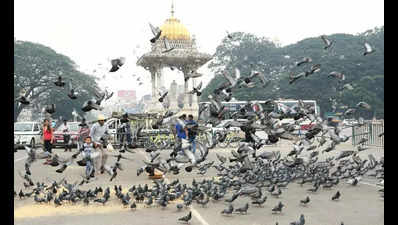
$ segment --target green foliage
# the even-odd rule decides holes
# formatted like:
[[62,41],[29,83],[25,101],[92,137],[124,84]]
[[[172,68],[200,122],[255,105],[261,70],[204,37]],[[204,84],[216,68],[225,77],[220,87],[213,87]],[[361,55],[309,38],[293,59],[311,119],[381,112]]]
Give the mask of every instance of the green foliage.
[[[323,50],[324,44],[320,37],[307,38],[294,44],[283,47],[278,46],[267,39],[240,32],[234,33],[234,40],[224,39],[217,48],[215,56],[209,67],[215,72],[215,76],[203,91],[200,101],[208,101],[208,96],[216,88],[227,80],[220,73],[225,70],[232,75],[235,67],[241,71],[241,76],[248,76],[254,70],[262,72],[268,80],[273,82],[265,88],[257,87],[249,89],[245,88],[234,91],[232,96],[239,100],[264,100],[270,98],[278,98],[313,99],[317,101],[320,106],[322,112],[331,111],[330,97],[337,98],[342,105],[353,107],[360,101],[365,101],[372,106],[372,110],[368,111],[361,110],[360,115],[368,119],[375,115],[379,118],[384,118],[384,27],[376,28],[356,35],[344,34],[334,34],[327,37],[335,42],[330,50]],[[341,93],[336,92],[337,81],[327,76],[332,70],[345,74],[347,83],[353,84],[355,88],[351,91],[345,90]],[[308,71],[312,64],[321,64],[321,71],[304,78],[298,80],[289,86],[289,73],[297,74],[304,71]],[[373,54],[363,56],[365,40],[376,50]],[[311,57],[313,62],[298,67],[294,64],[304,57]]]
[[[84,102],[93,96],[94,91],[98,88],[95,77],[82,73],[76,69],[76,64],[68,57],[57,53],[50,48],[39,44],[28,42],[18,41],[14,41],[14,97],[17,98],[22,88],[26,91],[26,96],[30,96],[31,104],[27,106],[19,106],[14,102],[14,119],[15,121],[24,107],[32,109],[35,115],[38,115],[44,106],[52,103],[56,104],[56,112],[52,116],[55,118],[62,117],[68,119],[72,118],[71,114],[74,108],[81,116],[83,113],[80,108]],[[68,84],[71,79],[74,87],[78,87],[78,99],[74,100],[69,99],[67,95],[68,91]],[[60,74],[65,80],[66,84],[63,88],[55,86],[55,82]]]

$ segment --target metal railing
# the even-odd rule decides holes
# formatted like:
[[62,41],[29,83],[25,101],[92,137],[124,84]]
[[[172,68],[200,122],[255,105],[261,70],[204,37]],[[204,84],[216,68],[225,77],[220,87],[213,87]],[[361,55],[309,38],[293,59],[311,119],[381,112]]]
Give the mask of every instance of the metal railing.
[[366,123],[362,126],[358,127],[357,126],[352,128],[352,144],[355,145],[363,138],[369,139],[363,144],[370,146],[380,147],[384,147],[384,135],[380,137],[378,135],[384,132],[384,120],[369,120],[364,122]]

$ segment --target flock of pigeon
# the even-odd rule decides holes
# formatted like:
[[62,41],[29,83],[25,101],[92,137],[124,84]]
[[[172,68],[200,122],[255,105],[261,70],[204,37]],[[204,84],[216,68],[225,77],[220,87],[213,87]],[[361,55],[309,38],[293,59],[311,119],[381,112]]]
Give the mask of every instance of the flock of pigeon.
[[[149,158],[137,172],[137,177],[148,168],[160,170],[166,175],[169,171],[179,175],[180,168],[185,167],[186,172],[192,172],[194,168],[203,176],[210,169],[216,170],[218,176],[211,179],[203,179],[200,183],[193,179],[192,185],[182,184],[178,179],[166,184],[164,179],[154,181],[154,186],[137,184],[127,190],[114,185],[114,195],[124,207],[129,207],[134,211],[140,203],[146,207],[156,206],[164,208],[175,202],[176,210],[181,210],[195,202],[204,207],[212,200],[216,202],[223,201],[229,203],[228,207],[219,213],[224,216],[235,214],[246,214],[251,206],[262,207],[270,196],[277,198],[283,194],[282,190],[292,183],[310,184],[311,188],[306,190],[309,194],[335,188],[336,193],[329,197],[331,201],[340,201],[342,194],[337,186],[343,181],[352,186],[357,186],[364,175],[373,176],[380,180],[379,186],[384,186],[384,157],[378,160],[371,154],[365,160],[357,154],[368,149],[365,145],[368,139],[362,138],[354,149],[339,152],[336,157],[329,157],[329,152],[335,150],[337,145],[348,141],[350,137],[345,135],[341,131],[349,126],[329,127],[326,121],[315,115],[315,109],[304,104],[303,100],[298,100],[298,104],[292,107],[285,106],[270,99],[264,104],[273,106],[279,110],[268,112],[257,102],[248,102],[247,106],[232,115],[235,120],[225,123],[224,128],[239,127],[246,134],[246,142],[242,142],[237,150],[231,150],[231,156],[227,157],[217,154],[218,163],[207,159],[209,150],[225,140],[226,135],[212,136],[204,125],[193,128],[206,133],[207,143],[198,142],[196,154],[188,154],[189,150],[182,156],[175,147],[169,157],[160,157],[161,149],[151,148],[146,149]],[[64,179],[58,182],[53,181],[48,184],[37,182],[35,185],[31,178],[30,165],[39,159],[51,159],[50,166],[61,166],[56,172],[63,173],[67,167],[73,163],[77,153],[66,159],[26,147],[28,156],[25,165],[25,174],[19,173],[24,180],[25,189],[33,188],[30,192],[24,191],[14,192],[14,196],[21,199],[33,196],[36,203],[54,203],[55,207],[67,204],[76,204],[81,201],[85,204],[105,204],[112,198],[111,187],[97,187],[93,190],[83,190],[79,188],[92,180],[83,176],[82,182],[69,183]],[[239,88],[251,88],[258,85],[254,79],[258,78],[262,87],[266,87],[269,83],[261,73],[254,71],[248,77],[241,77],[237,68],[234,77],[224,73],[226,81],[209,96],[211,103],[200,109],[199,118],[205,124],[219,125],[227,111],[222,102],[231,100],[232,92]],[[283,158],[280,151],[260,151],[262,146],[274,144],[282,139],[289,140],[293,143],[293,149]],[[174,126],[178,123],[188,126],[169,111],[153,123],[157,126]],[[114,180],[118,170],[123,170],[120,159],[131,160],[120,152],[114,165],[106,169],[111,176],[110,181]],[[87,101],[83,107],[87,111],[94,109],[101,110],[101,101],[109,96],[105,93],[95,99]],[[372,107],[365,102],[360,102],[343,113],[347,116],[352,116],[360,110],[368,110]],[[304,120],[310,120],[313,125],[302,137],[293,134]],[[314,64],[310,70],[295,76],[290,75],[290,82],[320,71],[320,64]],[[161,30],[149,24],[155,37],[150,41],[154,43],[161,37]],[[249,197],[251,201],[241,206],[234,206],[233,203],[237,198]],[[114,60],[112,64],[111,72],[116,71],[123,64],[125,60]],[[272,213],[281,213],[286,204],[281,202],[272,208]],[[301,214],[298,220],[290,223],[292,225],[305,225],[305,216]],[[298,204],[305,206],[309,205],[311,200],[310,195],[306,195]],[[344,74],[333,72],[329,76],[345,81]],[[192,212],[177,220],[189,223],[192,217]],[[335,43],[322,36],[327,50]],[[284,117],[294,118],[293,122],[286,124],[280,124]],[[200,95],[201,83],[189,93]],[[254,133],[261,130],[267,134],[267,138],[261,138]],[[312,62],[311,58],[305,57],[297,66]],[[365,55],[375,52],[367,42]],[[159,102],[163,102],[168,92],[160,93]],[[364,118],[358,118],[359,123],[351,126],[364,126]],[[168,44],[167,39],[163,39],[167,52],[172,50]],[[61,76],[55,85],[62,87],[63,83]],[[258,106],[259,110],[254,112],[246,109]],[[384,187],[378,191],[384,199]],[[18,101],[22,103],[27,100],[21,96]],[[228,38],[234,38],[229,33]]]

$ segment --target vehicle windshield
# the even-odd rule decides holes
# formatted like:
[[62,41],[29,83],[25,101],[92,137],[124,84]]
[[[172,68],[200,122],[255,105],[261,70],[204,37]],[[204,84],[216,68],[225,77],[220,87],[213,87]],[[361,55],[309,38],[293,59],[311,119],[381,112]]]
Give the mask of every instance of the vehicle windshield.
[[14,132],[32,131],[33,129],[32,130],[33,126],[33,123],[14,123]]

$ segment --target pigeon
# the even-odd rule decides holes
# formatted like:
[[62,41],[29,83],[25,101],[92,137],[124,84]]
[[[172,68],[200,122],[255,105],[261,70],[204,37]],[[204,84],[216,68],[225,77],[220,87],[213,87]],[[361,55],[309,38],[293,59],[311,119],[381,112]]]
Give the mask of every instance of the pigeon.
[[50,114],[56,113],[55,112],[55,108],[56,108],[55,104],[50,104],[52,105],[47,105],[45,108],[45,112],[49,113]]
[[162,53],[166,53],[171,51],[175,49],[175,47],[171,47],[169,42],[166,37],[166,35],[163,39],[163,42],[165,50],[163,51],[162,52]]
[[299,66],[305,63],[313,62],[312,61],[312,59],[308,57],[304,57],[302,60],[296,63],[296,66]]
[[332,71],[334,72],[329,73],[328,77],[332,77],[338,79],[340,81],[344,81],[345,79],[345,75],[339,72],[335,71]]
[[137,207],[136,203],[134,202],[130,205],[130,209],[135,210]]
[[63,87],[65,84],[66,83],[62,81],[62,76],[58,76],[56,83],[55,81],[54,84],[59,87]]
[[178,219],[178,221],[183,221],[187,223],[189,222],[190,219],[191,221],[192,215],[191,210],[188,215],[185,216]]
[[113,96],[114,92],[109,93],[106,89],[105,91],[105,100],[107,100],[111,98]]
[[229,215],[232,214],[233,210],[234,212],[234,208],[232,204],[230,204],[227,209],[224,209],[221,213],[221,214],[225,214]]
[[179,212],[181,209],[183,209],[183,205],[181,204],[177,204],[176,207]]
[[22,88],[19,94],[19,97],[14,100],[16,101],[23,105],[29,105],[30,103],[29,99],[26,96],[25,98],[26,93],[27,92],[23,89]]
[[294,75],[292,72],[289,76],[289,84],[291,84],[295,82],[297,80],[301,78],[305,75],[304,71],[303,73],[301,73],[297,75]]
[[378,137],[380,137],[384,136],[384,132],[383,132],[379,134]]
[[283,202],[279,202],[277,206],[275,206],[272,210],[273,213],[279,212],[280,214],[282,212],[282,208],[285,206],[281,203]]
[[374,52],[376,51],[370,46],[370,44],[365,42],[364,44],[365,52],[362,54],[365,56]]
[[162,103],[163,102],[165,97],[167,96],[168,92],[169,91],[164,92],[163,94],[159,92],[159,96],[162,96],[157,100]]
[[187,93],[191,94],[195,94],[195,92],[197,96],[201,96],[201,94],[200,90],[202,87],[202,83],[201,81],[197,87],[193,87],[193,90]]
[[341,195],[339,191],[338,190],[335,194],[335,195],[332,196],[332,200],[335,200],[333,201],[338,200],[339,200],[339,199]]
[[77,91],[73,88],[72,83],[70,80],[69,85],[69,91],[67,95],[70,99],[73,99],[71,100],[77,99],[76,92],[74,91]]
[[355,106],[358,107],[370,110],[371,108],[371,107],[368,103],[361,101],[363,102],[360,102]]
[[119,70],[120,67],[124,65],[125,61],[125,58],[124,57],[120,57],[122,58],[112,59],[111,62],[112,67],[109,72],[117,72],[115,71]]
[[307,205],[310,201],[310,199],[308,195],[304,200],[300,200],[300,203],[304,205]]
[[235,209],[235,212],[241,213],[242,214],[243,213],[247,214],[247,211],[249,207],[249,205],[247,202],[243,207]]
[[154,36],[150,41],[151,43],[155,43],[160,37],[162,32],[158,27],[154,27],[153,25],[149,23],[151,30]]
[[227,31],[226,30],[227,36],[228,38],[232,40],[233,38],[233,36]]
[[264,204],[267,198],[267,196],[262,196],[264,197],[260,199],[252,202],[252,204],[257,205],[261,207],[262,205],[263,204]]
[[325,45],[324,48],[325,50],[331,47],[333,43],[333,41],[332,41],[328,39],[327,39],[325,35],[322,35],[321,38],[323,41]]
[[239,78],[240,80],[240,72],[236,67],[235,69],[235,78],[233,78],[224,71],[222,74],[228,81],[229,83],[229,88],[234,88],[238,83]]
[[301,214],[299,220],[300,221],[292,222],[291,221],[290,225],[305,225],[305,221],[304,216],[305,215]]
[[320,71],[321,64],[314,64],[316,65],[312,65],[310,69],[310,71],[306,71],[305,73],[305,77],[309,76],[310,75]]

